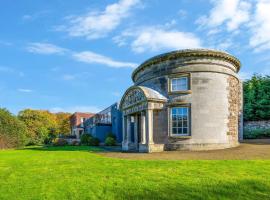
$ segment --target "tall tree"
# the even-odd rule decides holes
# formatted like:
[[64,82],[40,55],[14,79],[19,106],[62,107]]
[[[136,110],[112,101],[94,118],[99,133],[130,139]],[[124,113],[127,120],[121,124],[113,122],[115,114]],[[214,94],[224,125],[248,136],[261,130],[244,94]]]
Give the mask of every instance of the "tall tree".
[[270,120],[270,76],[253,75],[251,79],[244,82],[244,116],[245,120]]
[[26,127],[24,123],[17,119],[17,117],[12,115],[8,110],[0,108],[0,149],[7,148],[14,148],[23,146],[26,142],[26,135],[27,131]]
[[57,133],[57,121],[56,116],[48,111],[44,110],[37,110],[25,109],[27,110],[20,111],[18,115],[18,118],[26,124],[28,132],[28,136],[30,139],[30,143],[32,144],[36,144],[43,143],[45,139],[49,137],[49,135],[56,135]]
[[71,114],[69,113],[60,112],[55,114],[56,115],[57,123],[57,133],[65,135],[69,135],[70,133],[70,118]]

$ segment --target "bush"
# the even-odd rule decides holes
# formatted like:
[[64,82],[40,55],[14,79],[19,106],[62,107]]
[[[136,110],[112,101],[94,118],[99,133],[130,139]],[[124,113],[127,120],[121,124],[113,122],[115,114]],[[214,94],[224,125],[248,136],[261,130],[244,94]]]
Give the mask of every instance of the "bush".
[[73,140],[71,143],[72,146],[79,146],[80,144],[77,140]]
[[112,133],[108,133],[106,138],[105,141],[105,145],[108,146],[115,146],[116,144],[116,136]]
[[20,121],[17,117],[12,115],[8,110],[4,109],[0,109],[0,149],[11,148],[16,148],[21,147],[25,145],[27,141],[26,142],[27,129],[24,123]]
[[81,144],[84,145],[94,146],[98,146],[100,142],[98,138],[91,136],[93,135],[87,134],[83,134],[81,137]]
[[90,146],[99,146],[99,142],[100,143],[99,139],[95,137],[91,137],[89,143]]
[[105,140],[105,145],[108,146],[115,146],[116,144],[116,140],[115,139],[111,137],[107,137]]
[[82,134],[80,138],[80,141],[82,145],[88,145],[90,141],[91,135],[87,134]]
[[265,138],[269,138],[270,136],[270,129],[244,129],[244,139],[254,139]]
[[116,137],[113,133],[109,132],[107,135],[107,137],[110,137],[115,139],[116,141]]
[[65,139],[61,138],[57,138],[53,140],[53,145],[56,146],[63,146],[67,145],[67,141]]

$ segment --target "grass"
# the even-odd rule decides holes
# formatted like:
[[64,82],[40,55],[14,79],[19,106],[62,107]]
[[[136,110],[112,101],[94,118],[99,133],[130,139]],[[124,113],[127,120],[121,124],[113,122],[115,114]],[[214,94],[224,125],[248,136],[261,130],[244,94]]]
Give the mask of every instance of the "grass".
[[141,160],[128,160],[104,157],[98,154],[99,148],[94,148],[81,146],[79,147],[34,147],[21,150],[8,150],[0,151],[0,200],[33,199],[126,199],[239,199],[269,199],[270,195],[270,160],[258,160],[254,161],[242,160],[214,160],[210,161],[204,160],[169,161]]

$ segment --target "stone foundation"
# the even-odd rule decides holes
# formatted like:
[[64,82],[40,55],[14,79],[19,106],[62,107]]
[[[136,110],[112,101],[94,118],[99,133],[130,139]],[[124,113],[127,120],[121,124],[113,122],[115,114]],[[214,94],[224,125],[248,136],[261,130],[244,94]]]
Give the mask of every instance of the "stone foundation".
[[186,143],[178,144],[180,143],[174,144],[166,144],[164,148],[167,151],[174,151],[185,150],[198,151],[213,150],[224,149],[229,148],[236,147],[240,144],[237,142],[233,143],[205,143],[185,144]]

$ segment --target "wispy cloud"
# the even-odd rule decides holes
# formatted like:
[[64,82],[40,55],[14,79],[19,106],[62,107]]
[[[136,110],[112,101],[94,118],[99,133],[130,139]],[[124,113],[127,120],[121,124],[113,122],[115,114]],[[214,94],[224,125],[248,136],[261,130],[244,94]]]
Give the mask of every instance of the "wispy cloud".
[[1,66],[0,64],[0,72],[5,73],[9,73],[13,75],[16,75],[20,77],[24,77],[25,75],[23,72],[15,70],[16,69],[9,67],[5,66]]
[[64,74],[62,77],[62,79],[68,81],[73,80],[77,77],[74,75],[68,74]]
[[126,67],[134,68],[138,65],[136,63],[124,62],[116,61],[109,57],[107,57],[103,55],[98,54],[90,51],[86,51],[82,52],[76,53],[73,54],[73,58],[78,61],[93,64],[100,64],[105,65],[109,67],[117,68],[121,68]]
[[117,28],[119,26],[123,19],[127,18],[130,14],[130,10],[140,2],[140,0],[120,0],[119,2],[106,6],[105,10],[97,12],[90,12],[84,15],[68,17],[69,23],[68,25],[61,26],[57,28],[58,30],[68,32],[69,35],[75,37],[85,37],[88,39],[95,39],[104,37],[110,32]]
[[[32,53],[41,54],[55,54],[60,55],[65,54],[68,56],[70,56],[76,61],[92,64],[99,64],[114,68],[121,68],[126,67],[130,68],[134,68],[138,65],[136,63],[128,62],[115,61],[115,60],[107,56],[102,55],[91,51],[87,51],[77,52],[48,43],[32,43],[26,48],[28,52]],[[74,75],[73,77],[69,76],[63,77],[65,80],[69,80],[74,79]]]
[[30,93],[34,91],[30,89],[23,89],[21,88],[17,90],[20,92],[26,93]]
[[[126,45],[130,43],[131,48],[134,52],[141,53],[148,51],[156,52],[162,50],[171,50],[189,48],[197,48],[202,46],[201,40],[195,35],[189,32],[184,32],[177,30],[168,30],[163,27],[156,27],[145,27],[139,28],[135,30],[126,30],[120,35],[114,38],[114,42],[115,42],[120,46]],[[130,42],[126,42],[131,38],[133,40]]]
[[56,54],[61,55],[68,51],[67,49],[63,48],[53,44],[49,43],[40,43],[36,42],[38,43],[29,43],[27,47],[26,46],[27,51],[32,52],[30,53],[43,54],[48,54],[46,55],[52,54]]
[[264,50],[270,49],[270,13],[269,15],[270,7],[270,1],[268,0],[258,0],[257,4],[256,5],[255,13],[253,19],[253,20],[250,24],[251,32],[252,30],[252,35],[249,43],[251,47],[255,48],[255,51],[260,52]]
[[51,10],[43,10],[33,13],[29,14],[25,14],[22,16],[22,20],[25,21],[32,21],[38,19],[38,18],[47,16],[50,12],[51,14]]
[[250,17],[251,3],[247,0],[221,0],[219,1],[211,1],[214,5],[209,14],[210,15],[205,15],[200,17],[197,21],[197,25],[198,24],[204,27],[213,28],[220,26],[225,24],[226,28],[228,31],[232,31],[237,30],[239,26],[249,21]]
[[61,112],[68,112],[72,113],[77,112],[85,112],[96,113],[102,110],[102,109],[99,108],[95,106],[71,106],[69,107],[54,107],[50,109],[49,110],[54,113]]

